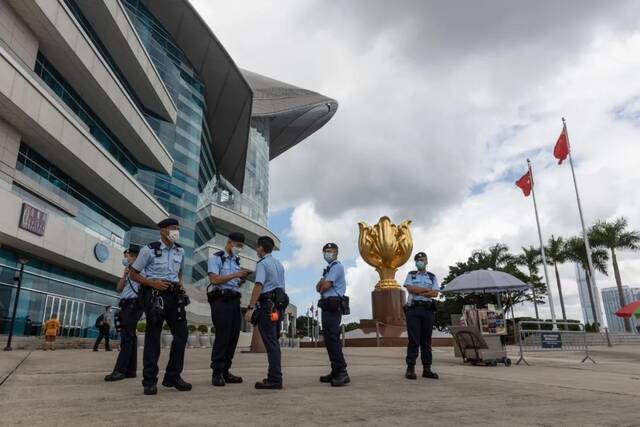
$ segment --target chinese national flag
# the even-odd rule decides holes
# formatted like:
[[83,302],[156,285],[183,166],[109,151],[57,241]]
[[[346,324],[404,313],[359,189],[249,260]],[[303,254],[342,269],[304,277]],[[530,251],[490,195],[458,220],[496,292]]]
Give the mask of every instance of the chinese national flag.
[[562,164],[562,162],[566,159],[569,154],[569,146],[568,141],[566,135],[566,128],[563,127],[563,129],[558,139],[554,148],[553,155],[559,160],[558,164]]
[[527,173],[526,173],[519,179],[515,182],[516,186],[518,186],[523,192],[525,197],[528,197],[531,193],[532,188],[533,184],[531,178],[529,170]]

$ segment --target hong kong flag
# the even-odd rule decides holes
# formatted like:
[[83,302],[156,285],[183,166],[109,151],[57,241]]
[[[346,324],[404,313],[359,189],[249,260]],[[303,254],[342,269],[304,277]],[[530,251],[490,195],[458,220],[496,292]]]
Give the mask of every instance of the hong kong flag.
[[527,171],[522,177],[515,182],[516,186],[518,186],[523,192],[525,197],[528,197],[531,193],[533,184],[531,179],[531,175],[529,171]]
[[562,164],[562,163],[568,156],[570,151],[566,131],[566,127],[564,127],[555,145],[553,153],[555,157],[559,160],[558,164]]

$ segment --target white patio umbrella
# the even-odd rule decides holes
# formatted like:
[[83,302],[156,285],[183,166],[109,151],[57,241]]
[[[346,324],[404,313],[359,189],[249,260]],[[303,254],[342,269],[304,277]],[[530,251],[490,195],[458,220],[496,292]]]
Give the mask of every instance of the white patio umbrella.
[[447,284],[442,293],[456,293],[460,294],[475,293],[497,293],[509,291],[529,290],[533,287],[512,275],[502,271],[486,270],[475,270],[463,274],[457,277]]

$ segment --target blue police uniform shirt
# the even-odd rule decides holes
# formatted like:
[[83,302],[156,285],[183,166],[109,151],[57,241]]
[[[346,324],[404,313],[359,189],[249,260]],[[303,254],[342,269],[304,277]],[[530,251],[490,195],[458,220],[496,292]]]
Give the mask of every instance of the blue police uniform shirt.
[[124,287],[121,292],[120,297],[121,300],[134,299],[138,298],[138,294],[140,290],[140,284],[137,282],[131,279],[128,274],[124,281]]
[[[407,276],[404,285],[405,286],[409,285],[427,289],[439,290],[439,287],[437,279],[434,275],[430,276],[426,270],[424,271],[420,271],[410,272]],[[416,295],[408,293],[407,303],[411,303],[413,301],[430,301],[431,298],[420,295]]]
[[[211,273],[222,276],[234,273],[240,271],[239,258],[225,252],[222,254],[215,254],[210,257],[208,261],[208,273]],[[242,281],[240,278],[235,278],[221,284],[213,285],[215,289],[224,289],[238,291]]]
[[327,267],[322,277],[326,280],[332,282],[332,286],[327,290],[321,294],[322,298],[333,297],[343,297],[346,293],[346,284],[344,266],[337,260],[331,262]]
[[149,279],[156,279],[165,280],[174,283],[179,282],[179,274],[182,270],[184,262],[184,249],[176,245],[168,247],[162,241],[158,250],[160,255],[156,257],[156,250],[151,248],[147,245],[142,248],[135,262],[133,263],[132,268],[139,272],[145,277]]
[[285,289],[285,279],[284,268],[280,261],[274,258],[271,254],[267,254],[257,262],[256,271],[255,283],[261,283],[262,287],[261,294],[267,293],[279,288]]

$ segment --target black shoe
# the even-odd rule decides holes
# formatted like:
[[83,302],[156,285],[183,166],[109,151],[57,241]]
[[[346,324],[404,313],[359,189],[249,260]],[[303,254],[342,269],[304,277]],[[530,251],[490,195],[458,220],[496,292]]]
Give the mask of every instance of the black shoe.
[[129,379],[134,378],[138,377],[137,376],[137,374],[136,373],[132,373],[130,374],[126,374],[125,377]]
[[255,388],[258,389],[264,389],[279,390],[283,388],[282,383],[276,383],[262,380],[264,381],[260,382],[256,382],[255,384]]
[[350,383],[350,378],[346,371],[338,373],[330,380],[331,386],[335,387],[340,386],[344,386]]
[[423,370],[422,377],[425,378],[435,379],[439,379],[439,377],[437,373],[432,372],[430,368],[426,368],[426,366]]
[[110,348],[106,348],[105,351],[110,352],[113,350]]
[[124,379],[128,377],[126,375],[119,372],[113,372],[113,373],[106,375],[104,379],[106,382],[110,382],[119,381]]
[[224,382],[225,381],[226,383],[237,384],[241,383],[243,382],[243,378],[232,374],[228,371],[227,371],[223,373]]
[[144,389],[144,395],[156,395],[157,393],[157,386],[155,385],[151,385],[153,386],[145,386]]
[[97,348],[93,348],[94,353],[95,352],[98,352],[98,349]]
[[192,386],[191,384],[186,382],[181,378],[177,378],[176,380],[172,380],[170,381],[166,379],[163,380],[162,385],[169,388],[175,388],[180,391],[190,391],[192,390]]
[[406,370],[405,377],[406,379],[415,380],[417,379],[417,375],[416,375],[414,366],[409,365]]
[[225,386],[225,379],[222,374],[223,373],[218,372],[214,372],[212,375],[212,385],[217,387],[224,386]]
[[319,381],[322,383],[330,383],[333,378],[335,377],[335,373],[333,371],[328,374],[323,376],[320,376]]

